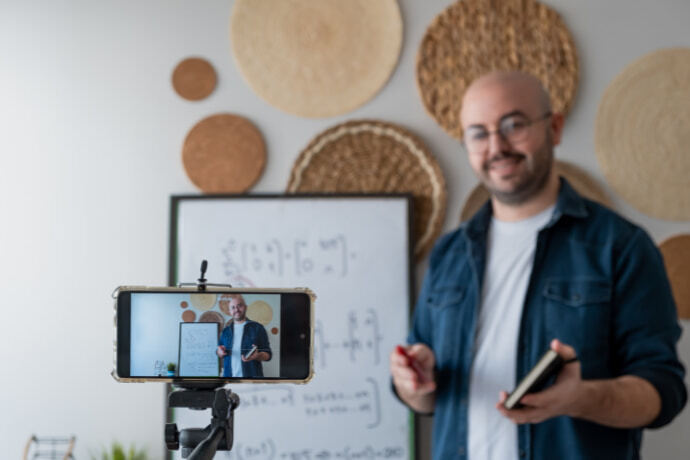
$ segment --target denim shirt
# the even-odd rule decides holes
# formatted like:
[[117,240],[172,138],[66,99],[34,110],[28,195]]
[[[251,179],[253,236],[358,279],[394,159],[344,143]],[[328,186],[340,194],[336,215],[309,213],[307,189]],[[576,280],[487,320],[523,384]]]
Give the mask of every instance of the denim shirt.
[[[677,358],[676,345],[681,333],[675,306],[661,256],[655,245],[645,232],[611,211],[578,195],[563,178],[554,213],[548,224],[538,233],[533,267],[524,301],[516,357],[516,384],[533,367],[555,337],[574,347],[580,360],[583,379],[609,379],[624,375],[638,376],[650,382],[659,393],[662,403],[661,413],[648,427],[664,426],[684,407],[687,395],[684,383],[684,368]],[[433,434],[433,460],[467,459],[467,428],[468,394],[482,281],[485,265],[486,239],[492,211],[488,201],[472,219],[438,241],[430,256],[430,263],[416,307],[408,343],[426,343],[435,353],[437,382]],[[518,425],[518,451],[521,459],[638,459],[642,429],[617,429],[561,415],[538,424]]]
[[[258,351],[263,351],[269,353],[269,360],[271,359],[272,353],[265,328],[262,324],[251,320],[246,320],[246,322],[240,344],[240,348],[243,355],[250,351],[253,345],[257,345]],[[230,352],[232,348],[233,340],[234,322],[224,328],[219,339],[219,345],[225,346],[229,353],[223,358],[223,377],[232,377]],[[243,378],[263,377],[263,368],[262,361],[252,360],[250,361],[242,362],[242,368]]]

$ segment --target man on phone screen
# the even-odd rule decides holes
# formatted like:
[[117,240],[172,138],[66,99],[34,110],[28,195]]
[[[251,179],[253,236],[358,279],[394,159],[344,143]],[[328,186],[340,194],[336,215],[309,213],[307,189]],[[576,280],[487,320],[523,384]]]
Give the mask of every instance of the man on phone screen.
[[245,378],[263,377],[263,371],[262,362],[271,360],[272,354],[267,333],[264,327],[260,323],[250,320],[246,316],[247,306],[242,294],[224,294],[221,299],[228,300],[228,308],[233,322],[224,328],[219,339],[219,345],[217,349],[217,355],[223,359],[223,368],[222,377]]
[[[390,364],[395,392],[413,411],[434,415],[433,452],[434,460],[463,459],[638,459],[643,428],[656,428],[669,423],[684,407],[687,397],[683,368],[675,351],[681,330],[661,254],[645,231],[603,206],[580,196],[554,169],[554,147],[560,143],[565,118],[551,109],[548,93],[537,78],[520,72],[495,72],[476,79],[465,92],[460,115],[464,147],[471,167],[491,196],[481,209],[457,230],[439,239],[430,255],[429,266],[414,313],[407,347],[391,352]],[[549,387],[522,397],[520,407],[508,410],[503,406],[507,395],[550,347],[567,362]]]

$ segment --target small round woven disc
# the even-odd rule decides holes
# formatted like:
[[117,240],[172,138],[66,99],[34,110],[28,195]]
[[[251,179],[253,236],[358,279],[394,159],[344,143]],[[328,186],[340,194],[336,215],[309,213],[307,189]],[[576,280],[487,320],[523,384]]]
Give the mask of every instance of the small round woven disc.
[[596,155],[604,175],[611,186],[629,203],[640,211],[657,218],[672,220],[690,220],[690,155],[687,150],[690,143],[690,48],[672,48],[651,53],[632,63],[619,74],[607,88],[601,101],[596,118],[595,141]]
[[[597,202],[611,208],[611,203],[603,188],[583,170],[572,164],[564,161],[556,160],[554,166],[557,174],[564,177],[577,192],[584,197]],[[490,197],[489,193],[482,184],[478,184],[472,191],[466,201],[463,207],[460,220],[465,221],[471,218]]]
[[258,180],[264,168],[266,160],[266,149],[262,135],[253,123],[241,116],[230,114],[217,114],[201,120],[188,133],[183,146],[182,159],[187,175],[196,186],[206,193],[238,193],[246,191]]
[[264,301],[258,300],[251,303],[247,308],[247,312],[246,314],[249,319],[256,321],[264,325],[269,324],[273,318],[273,311],[270,305]]
[[182,318],[184,322],[194,322],[196,318],[196,314],[194,311],[190,310],[185,310],[182,314]]
[[216,85],[216,73],[212,65],[206,60],[199,58],[187,58],[180,62],[173,71],[172,78],[172,84],[174,89],[178,95],[185,99],[194,101],[203,99],[212,93]]
[[563,21],[555,11],[534,0],[461,0],[451,5],[435,18],[427,30],[418,50],[416,72],[418,88],[425,108],[447,133],[458,139],[463,138],[459,115],[464,92],[473,80],[487,73],[497,70],[520,70],[538,77],[550,94],[554,111],[566,114],[572,106],[578,84],[578,64],[575,44]]
[[269,104],[289,113],[305,117],[327,117],[345,113],[358,107],[373,97],[385,83],[396,66],[402,43],[402,17],[396,0],[236,0],[232,9],[231,26],[231,39],[234,58],[244,78],[252,89]]
[[690,320],[690,234],[684,234],[672,237],[661,243],[660,248],[663,257],[666,270],[669,278],[679,317]]
[[299,192],[412,193],[414,197],[414,217],[415,257],[420,260],[433,244],[441,229],[445,213],[447,199],[445,181],[440,168],[432,154],[418,138],[401,127],[386,122],[367,120],[357,120],[337,125],[318,135],[300,154],[293,166],[287,189],[291,193]]

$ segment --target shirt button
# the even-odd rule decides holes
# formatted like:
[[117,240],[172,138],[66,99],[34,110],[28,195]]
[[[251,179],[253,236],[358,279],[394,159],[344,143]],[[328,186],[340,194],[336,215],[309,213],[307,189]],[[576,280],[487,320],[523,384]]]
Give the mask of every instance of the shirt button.
[[465,454],[465,449],[462,447],[461,446],[458,450],[458,454],[461,456],[464,456]]
[[526,457],[526,453],[524,449],[519,449],[519,456],[520,458],[524,458]]

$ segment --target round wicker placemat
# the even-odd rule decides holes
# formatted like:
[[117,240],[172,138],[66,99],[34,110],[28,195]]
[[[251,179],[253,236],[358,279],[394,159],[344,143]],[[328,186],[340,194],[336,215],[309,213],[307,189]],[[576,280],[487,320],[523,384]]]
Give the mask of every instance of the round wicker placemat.
[[[563,176],[578,193],[586,198],[595,201],[608,207],[611,207],[611,203],[603,188],[592,178],[585,171],[574,165],[565,161],[555,160],[554,166],[558,175]],[[465,221],[471,218],[490,197],[489,192],[482,184],[478,184],[472,191],[465,202],[461,214],[460,220]]]
[[578,61],[574,42],[562,19],[554,10],[534,0],[461,0],[451,5],[435,18],[427,30],[418,50],[416,72],[418,88],[426,110],[442,127],[450,135],[458,139],[462,138],[459,116],[463,94],[473,80],[486,73],[497,70],[520,70],[538,77],[550,94],[554,111],[566,114],[570,110],[575,96],[578,80]]
[[215,305],[217,296],[216,294],[200,293],[194,293],[190,295],[190,301],[193,307],[200,310],[205,311],[210,310]]
[[184,141],[182,159],[187,175],[196,186],[206,193],[238,193],[246,191],[257,181],[263,171],[266,160],[266,150],[262,135],[253,123],[241,116],[229,114],[218,114],[203,119],[192,128]]
[[207,61],[201,58],[187,58],[180,62],[173,71],[172,78],[172,84],[174,89],[178,95],[185,99],[194,101],[203,99],[212,93],[216,85],[216,73],[212,65]]
[[396,0],[236,0],[232,9],[231,26],[231,38],[233,54],[238,67],[250,87],[269,104],[291,114],[307,117],[327,117],[349,112],[372,98],[386,82],[396,66],[402,43],[402,17]]
[[669,278],[679,317],[686,319],[690,319],[690,283],[687,281],[690,280],[690,234],[682,234],[670,238],[661,243],[660,248],[663,257],[666,270]]
[[442,227],[446,206],[446,187],[442,171],[431,153],[417,137],[401,127],[385,122],[369,120],[356,120],[337,125],[316,136],[300,154],[293,166],[287,189],[291,193],[299,192],[412,193],[414,197],[414,234],[415,240],[414,253],[417,260],[421,259],[432,246]]
[[246,316],[250,319],[254,321],[258,322],[265,326],[271,322],[273,318],[273,310],[269,304],[262,300],[256,300],[250,304],[247,308]]
[[640,211],[657,218],[682,221],[690,219],[690,156],[687,149],[690,144],[690,48],[674,48],[653,52],[632,63],[617,76],[606,90],[600,104],[596,118],[595,143],[596,155],[604,175],[611,186],[629,203]]

